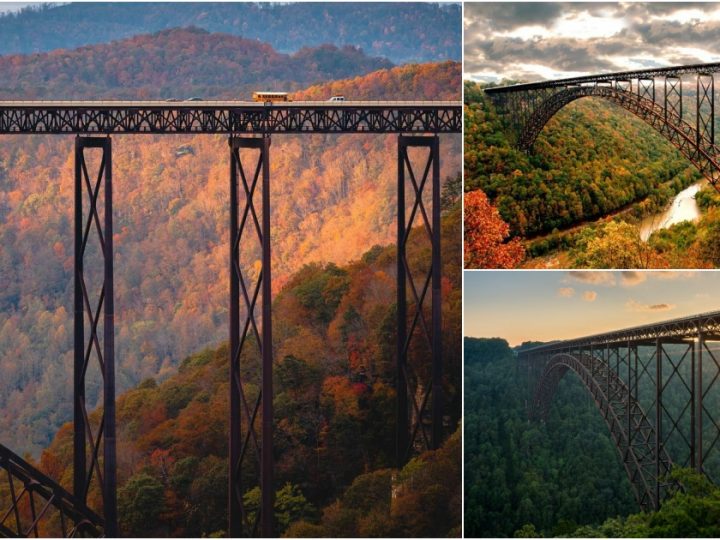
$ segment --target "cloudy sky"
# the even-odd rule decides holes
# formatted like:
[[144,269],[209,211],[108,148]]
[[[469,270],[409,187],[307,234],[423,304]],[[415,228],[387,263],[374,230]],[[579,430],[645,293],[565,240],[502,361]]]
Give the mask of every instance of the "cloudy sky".
[[464,16],[465,32],[465,77],[479,81],[493,81],[511,79],[529,82],[598,73],[695,63],[720,62],[720,2],[712,3],[610,3],[600,2],[566,3],[543,2],[507,3],[466,3]]
[[513,346],[529,340],[547,341],[573,338],[696,314],[720,309],[720,301],[708,292],[720,289],[720,272],[686,272],[666,271],[662,272],[550,271],[465,271],[465,335],[476,337],[503,337]]

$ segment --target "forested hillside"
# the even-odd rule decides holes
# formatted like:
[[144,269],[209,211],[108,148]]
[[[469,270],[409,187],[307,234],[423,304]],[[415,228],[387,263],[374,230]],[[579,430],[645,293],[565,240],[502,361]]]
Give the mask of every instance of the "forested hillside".
[[[114,136],[113,140],[116,326],[117,381],[119,390],[127,389],[147,377],[167,378],[187,354],[218,344],[227,338],[228,155],[226,138],[218,136]],[[40,136],[26,137],[0,137],[0,372],[0,437],[18,452],[38,452],[47,445],[52,435],[72,415],[72,263],[73,137]],[[344,263],[359,257],[370,245],[391,243],[395,240],[396,192],[396,136],[326,136],[274,137],[271,153],[271,195],[273,207],[273,285],[277,292],[292,272],[313,261]],[[460,66],[457,62],[396,67],[338,83],[351,99],[460,99]],[[442,136],[441,141],[442,178],[456,177],[460,169],[460,136]],[[73,76],[57,56],[50,87]],[[129,94],[140,97],[134,81],[142,78],[130,61]],[[211,34],[184,31],[200,43],[218,39]],[[164,42],[164,35],[136,38],[144,44]],[[147,55],[162,57],[162,48],[145,47]],[[76,52],[91,58],[100,54],[92,47]],[[98,390],[90,387],[87,399],[93,404]],[[198,65],[197,81],[205,68]]]
[[396,62],[451,60],[461,61],[461,4],[403,3],[293,3],[161,3],[139,3],[97,2],[93,3],[43,4],[29,7],[18,13],[9,13],[0,17],[0,54],[42,52],[62,48],[71,48],[125,38],[144,33],[151,33],[170,28],[196,26],[212,32],[221,32],[274,44],[278,50],[288,53],[296,52],[305,47],[330,43],[340,47],[347,45],[359,46],[372,55],[385,56]]
[[[466,82],[465,137],[465,187],[466,191],[483,190],[509,227],[511,235],[524,240],[527,256],[526,265],[541,266],[553,262],[531,260],[548,253],[562,256],[560,264],[571,267],[611,268],[682,267],[708,266],[717,254],[688,249],[695,239],[681,234],[677,242],[654,242],[656,236],[679,235],[663,230],[655,233],[648,244],[640,239],[640,219],[663,209],[675,194],[701,178],[696,168],[649,126],[620,108],[596,99],[582,99],[568,105],[550,120],[537,139],[532,153],[526,155],[513,147],[502,122],[480,85]],[[608,245],[626,245],[621,255],[614,254]]]
[[163,30],[154,34],[145,34],[110,43],[29,55],[13,55],[0,57],[0,70],[4,75],[0,87],[0,99],[158,99],[198,97],[205,99],[228,99],[251,100],[253,90],[292,91],[314,83],[364,74],[393,66],[387,59],[367,57],[358,47],[323,45],[313,48],[304,48],[293,54],[280,53],[267,43],[225,34],[212,34],[197,28]]
[[[394,461],[395,378],[395,318],[394,247],[375,247],[349,265],[308,264],[291,276],[274,301],[275,381],[275,441],[278,532],[301,536],[456,536],[460,534],[461,446],[459,423],[461,411],[460,349],[461,331],[460,202],[446,190],[442,237],[445,254],[443,265],[443,344],[448,442],[440,450],[420,455],[399,472],[390,469]],[[176,374],[161,382],[148,377],[139,386],[119,396],[117,404],[119,483],[118,502],[123,534],[135,536],[205,536],[221,531],[226,527],[227,489],[228,351],[226,345],[187,357]],[[72,426],[66,423],[39,462],[44,471],[67,487],[72,483]],[[259,376],[260,363],[249,355],[243,358],[244,374],[250,381]],[[413,242],[408,259],[413,266],[426,259],[427,249]],[[259,495],[248,472],[245,498],[251,506]],[[90,493],[90,504],[98,505],[100,496],[95,486]],[[250,383],[245,387],[251,396],[258,389]],[[427,372],[429,365],[413,365],[420,372]],[[96,410],[91,421],[100,421]]]
[[[668,481],[679,482],[682,488],[655,513],[640,513],[622,462],[603,420],[586,389],[571,371],[561,380],[546,423],[528,420],[527,401],[530,397],[526,374],[505,340],[465,338],[465,522],[467,536],[574,537],[704,537],[717,535],[720,515],[720,491],[706,479],[686,469],[674,468]],[[687,387],[677,379],[666,380],[663,394],[664,418],[681,418],[676,429],[664,428],[664,446],[678,468],[688,463],[689,416],[681,414],[687,403]],[[638,391],[640,405],[646,412],[654,409],[654,383],[648,375],[641,373]],[[713,478],[720,469],[720,454],[705,444],[704,470]],[[683,346],[667,345],[667,368],[686,351]],[[715,411],[720,405],[719,392],[706,391],[707,411]],[[715,366],[704,366],[705,377],[710,380],[716,371]],[[687,363],[676,368],[686,377],[690,376]],[[647,362],[652,352],[641,352],[641,362]],[[706,437],[713,438],[713,426],[704,430]]]
[[638,510],[622,463],[601,417],[579,380],[568,375],[561,381],[547,423],[529,422],[526,408],[529,397],[525,375],[518,367],[516,358],[505,340],[465,338],[465,410],[465,532],[468,537],[511,537],[525,525],[531,525],[542,536],[567,536],[581,525],[602,523],[608,517],[623,516]]
[[[688,469],[680,469],[672,473],[672,480],[681,483],[684,489],[675,493],[657,512],[638,513],[622,518],[610,518],[598,526],[581,526],[572,533],[572,537],[596,538],[601,537],[636,538],[711,538],[720,536],[720,488],[705,477]],[[521,532],[526,536],[532,536],[535,531],[530,527]]]

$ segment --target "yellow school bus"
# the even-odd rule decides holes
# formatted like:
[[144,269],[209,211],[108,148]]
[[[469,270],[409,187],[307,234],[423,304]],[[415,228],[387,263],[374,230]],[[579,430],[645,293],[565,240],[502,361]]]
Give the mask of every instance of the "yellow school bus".
[[261,91],[253,93],[253,100],[256,102],[286,102],[291,101],[287,92],[273,92]]

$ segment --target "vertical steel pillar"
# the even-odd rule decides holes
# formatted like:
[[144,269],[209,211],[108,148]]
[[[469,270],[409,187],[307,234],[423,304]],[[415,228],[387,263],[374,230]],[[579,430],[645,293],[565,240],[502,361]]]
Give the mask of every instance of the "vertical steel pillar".
[[662,391],[663,387],[662,374],[662,343],[660,339],[656,337],[656,414],[655,437],[655,493],[654,508],[657,509],[660,507],[660,483],[662,435]]
[[405,261],[406,218],[405,207],[405,157],[406,151],[403,145],[403,140],[400,136],[398,143],[397,168],[398,172],[397,195],[398,214],[397,225],[397,267],[396,271],[397,287],[397,355],[396,378],[397,409],[396,418],[396,465],[399,469],[405,464],[409,446],[409,424],[408,391],[406,371],[407,355],[407,299]]
[[84,310],[82,277],[84,272],[83,257],[84,248],[83,235],[83,194],[84,190],[82,173],[83,167],[83,153],[82,140],[78,137],[75,142],[74,237],[74,389],[73,393],[74,409],[73,426],[74,430],[73,447],[73,493],[77,500],[86,501],[87,479],[85,442],[86,435],[85,426],[85,386],[84,382],[85,366]]
[[632,387],[633,380],[632,365],[632,361],[631,361],[633,350],[631,340],[628,340],[627,345],[627,355],[628,379],[627,383],[628,391],[626,406],[627,424],[628,453],[632,451],[633,438],[631,405],[633,400]]
[[[102,491],[105,525],[104,535],[108,537],[117,536],[115,404],[114,323],[113,227],[112,180],[112,147],[110,137],[77,137],[75,141],[75,209],[74,334],[74,494],[81,501],[86,502],[93,474],[97,476]],[[94,351],[103,380],[103,415],[97,433],[93,433],[85,401],[85,376]],[[104,269],[102,286],[99,292],[96,306],[92,306],[90,294],[85,278],[85,257],[92,228],[97,232]],[[85,149],[100,149],[102,157],[96,174],[91,181],[85,156]],[[98,210],[98,199],[103,186],[104,218],[101,222]],[[98,331],[101,312],[103,317],[102,336],[102,348]],[[101,441],[103,446],[101,476],[99,452]],[[85,194],[89,202],[86,215],[83,202]],[[90,330],[89,341],[85,337],[86,320]],[[90,450],[90,467],[87,467],[87,446]]]
[[696,431],[696,447],[697,455],[695,464],[697,472],[703,472],[703,466],[704,451],[703,444],[703,399],[704,395],[703,384],[703,350],[705,346],[704,333],[702,328],[698,327],[697,363],[696,371],[697,379],[697,391],[696,407],[697,405],[696,420],[697,424]]
[[[229,495],[229,537],[256,535],[271,538],[274,534],[274,496],[273,417],[271,288],[270,179],[269,158],[270,137],[230,137],[230,307],[230,374]],[[249,402],[241,375],[241,354],[252,337],[255,341],[261,365],[260,393],[253,402]],[[243,465],[249,462],[253,455],[257,457],[261,498],[259,515],[248,516],[243,500],[245,486],[241,482]],[[250,283],[250,274],[242,269],[240,256],[244,241],[249,238],[260,244],[262,267],[253,287]],[[246,175],[240,149],[255,149],[258,153],[252,176]],[[258,183],[261,188],[261,220],[257,216],[255,202]],[[262,304],[260,331],[256,318],[257,301],[260,296]],[[257,413],[261,414],[261,435],[257,435]],[[245,309],[242,322],[240,314],[241,298]],[[246,423],[245,433],[241,432],[243,419]]]
[[432,137],[430,150],[433,162],[432,181],[432,283],[432,384],[433,391],[432,400],[432,446],[435,450],[440,447],[443,437],[443,395],[442,378],[443,374],[442,355],[442,303],[441,280],[442,276],[441,255],[441,201],[439,146],[439,136]]
[[696,431],[695,433],[696,421],[695,417],[696,411],[696,376],[695,378],[696,362],[695,343],[693,340],[690,344],[691,350],[691,364],[690,387],[690,398],[691,402],[690,409],[690,464],[691,468],[695,469],[696,455]]
[[[439,448],[443,438],[442,343],[441,251],[439,138],[435,136],[410,136],[400,135],[398,139],[398,189],[397,306],[398,325],[397,338],[397,425],[396,446],[398,467],[406,462],[418,438],[427,449]],[[408,362],[410,347],[416,329],[425,335],[431,360],[430,379],[424,386],[424,394],[419,404],[416,399],[416,391],[420,383],[418,376],[408,377],[412,367]],[[431,244],[431,264],[423,282],[416,281],[408,263],[407,255],[409,238],[417,219],[417,232],[424,230]],[[408,150],[408,148],[428,148],[427,159],[421,176],[416,176]],[[412,189],[413,201],[409,216],[406,216],[405,185],[409,178]],[[423,197],[427,183],[432,189],[432,215],[428,217]],[[431,301],[431,323],[427,322],[424,309],[429,290]],[[409,287],[414,304],[410,322],[408,320],[407,291]],[[428,437],[423,418],[429,407],[431,414],[430,433]],[[414,419],[411,426],[409,405],[413,405]],[[414,388],[410,387],[411,380],[418,381]],[[427,400],[432,393],[429,406]]]

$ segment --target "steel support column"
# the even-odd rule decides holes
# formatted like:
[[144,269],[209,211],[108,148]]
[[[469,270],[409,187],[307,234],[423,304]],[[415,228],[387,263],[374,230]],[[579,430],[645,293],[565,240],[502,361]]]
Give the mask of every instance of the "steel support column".
[[703,439],[703,399],[704,395],[703,382],[703,350],[705,347],[705,340],[702,328],[698,326],[697,349],[697,364],[696,369],[697,381],[696,392],[697,390],[696,409],[696,415],[695,419],[697,423],[696,430],[696,443],[695,441],[697,456],[695,462],[696,470],[703,473],[703,460],[704,456]]
[[[229,138],[230,152],[230,384],[229,537],[254,536],[272,537],[274,533],[274,496],[273,419],[271,287],[270,180],[269,159],[270,137],[233,137]],[[261,502],[257,514],[250,517],[242,499],[245,491],[256,486],[242,484],[243,466],[249,466],[254,457],[258,471]],[[257,396],[250,395],[241,374],[241,363],[254,355],[260,362],[261,379]],[[242,258],[247,243],[253,243],[260,252],[261,268],[257,276]],[[256,316],[258,298],[261,302],[261,319],[259,325]],[[243,156],[241,150],[255,151],[256,157]],[[261,217],[257,215],[256,199],[261,198]],[[247,174],[244,165],[249,162],[252,167]],[[251,354],[252,342],[255,342],[256,352]],[[241,317],[241,299],[244,310]]]
[[[397,318],[397,434],[396,439],[397,465],[401,466],[407,461],[418,441],[427,449],[439,448],[443,438],[442,347],[441,304],[441,252],[439,138],[435,136],[402,136],[398,138]],[[424,229],[431,246],[431,263],[421,282],[417,280],[408,260],[408,249],[411,233],[421,234]],[[423,382],[421,372],[408,360],[418,349],[421,332],[427,341],[426,351],[431,363],[429,376]],[[421,177],[416,176],[409,148],[424,148],[428,150]],[[428,183],[431,190],[432,211],[429,217],[424,199]],[[406,215],[406,189],[407,179],[412,187],[410,213]],[[429,324],[425,311],[428,292],[431,300],[431,319]],[[429,434],[423,419],[429,408],[431,417]],[[412,306],[409,320],[407,296],[408,288],[411,294]],[[422,395],[418,403],[417,396],[419,390]]]
[[663,443],[662,430],[662,395],[664,386],[662,372],[662,367],[663,349],[661,340],[657,337],[656,342],[656,353],[655,357],[656,363],[656,397],[655,406],[656,410],[655,441],[655,478],[656,482],[653,505],[656,510],[660,507],[660,477],[662,469],[661,466],[661,451]]
[[[105,526],[104,535],[110,537],[117,536],[115,403],[113,254],[112,191],[112,150],[110,137],[77,137],[75,141],[75,228],[74,318],[74,496],[81,501],[86,503],[93,475],[97,477],[102,495]],[[93,432],[85,399],[86,378],[92,356],[97,360],[103,383],[103,413],[98,428]],[[102,284],[99,291],[91,289],[87,269],[90,265],[89,241],[96,233],[103,265]],[[89,172],[86,150],[99,149],[101,153],[99,165],[92,176]],[[103,188],[103,216],[98,212],[101,188]],[[102,474],[100,453],[102,443]],[[101,313],[103,324],[99,332]],[[86,328],[90,333],[86,338]],[[92,295],[97,292],[97,299]]]

